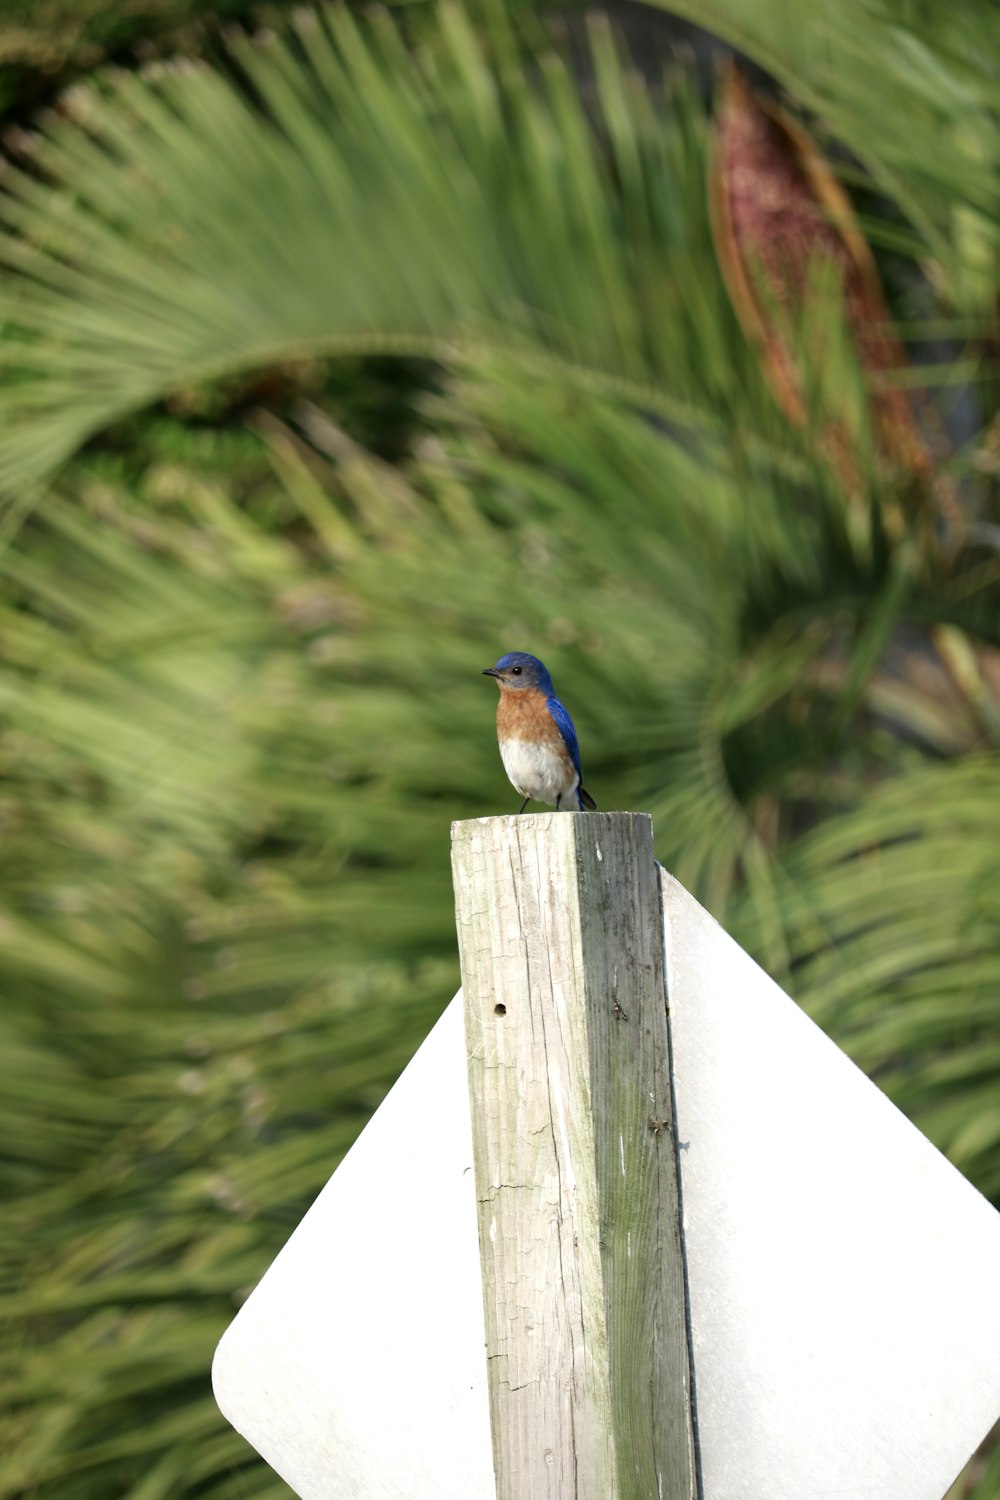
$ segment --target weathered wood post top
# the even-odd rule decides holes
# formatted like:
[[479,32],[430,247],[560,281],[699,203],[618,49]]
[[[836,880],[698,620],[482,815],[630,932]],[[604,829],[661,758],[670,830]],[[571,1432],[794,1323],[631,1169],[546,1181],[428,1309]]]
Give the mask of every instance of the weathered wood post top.
[[486,1352],[498,1500],[690,1500],[695,1492],[688,1346],[664,967],[663,910],[649,816],[629,813],[549,814],[477,819],[452,825],[452,854],[463,987],[487,1345]]

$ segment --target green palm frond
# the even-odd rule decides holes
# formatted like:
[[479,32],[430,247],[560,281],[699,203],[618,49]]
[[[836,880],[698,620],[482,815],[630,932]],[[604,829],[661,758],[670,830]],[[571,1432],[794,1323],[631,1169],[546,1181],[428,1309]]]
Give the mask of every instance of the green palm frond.
[[231,42],[236,78],[190,62],[73,91],[62,114],[44,122],[25,167],[9,166],[0,185],[0,258],[9,273],[0,297],[7,377],[0,401],[0,482],[8,492],[50,472],[93,431],[181,386],[311,355],[382,350],[447,356],[452,348],[526,341],[565,360],[723,420],[748,370],[718,276],[711,273],[696,106],[687,90],[675,89],[668,131],[643,86],[618,62],[606,28],[593,27],[606,149],[593,131],[567,65],[553,52],[530,64],[485,48],[461,11],[446,4],[409,53],[387,16],[360,24],[346,8],[298,12],[291,36]]
[[1000,1112],[997,1108],[997,997],[1000,992],[1000,928],[991,898],[1000,870],[996,852],[1000,835],[1000,756],[972,756],[960,763],[922,767],[896,777],[863,803],[805,836],[783,855],[781,898],[788,931],[793,934],[787,983],[825,1028],[837,1035],[859,1063],[988,1195],[1000,1195]]

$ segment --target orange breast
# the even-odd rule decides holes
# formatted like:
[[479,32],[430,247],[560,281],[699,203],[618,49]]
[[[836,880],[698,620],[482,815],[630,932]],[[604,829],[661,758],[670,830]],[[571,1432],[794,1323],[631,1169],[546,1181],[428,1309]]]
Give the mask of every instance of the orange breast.
[[555,747],[563,748],[562,737],[547,708],[545,696],[539,691],[532,689],[502,689],[497,710],[497,724],[498,738],[505,741],[514,740],[527,740],[534,744],[551,744]]

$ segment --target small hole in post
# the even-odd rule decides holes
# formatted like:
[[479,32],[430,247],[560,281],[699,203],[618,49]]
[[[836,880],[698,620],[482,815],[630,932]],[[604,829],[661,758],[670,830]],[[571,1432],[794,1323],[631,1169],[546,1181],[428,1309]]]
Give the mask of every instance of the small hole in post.
[[494,1014],[501,1017],[506,1015],[506,1005],[499,1003],[494,1006]]

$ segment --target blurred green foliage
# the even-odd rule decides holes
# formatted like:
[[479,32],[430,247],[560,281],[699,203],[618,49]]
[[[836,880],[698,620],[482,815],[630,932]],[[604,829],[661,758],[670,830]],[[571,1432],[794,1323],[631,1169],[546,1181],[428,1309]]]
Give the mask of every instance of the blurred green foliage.
[[[938,462],[966,520],[958,535],[937,513],[941,490],[885,470],[872,447],[864,385],[847,349],[827,339],[812,426],[790,431],[763,383],[715,266],[706,200],[711,121],[685,73],[648,88],[596,21],[585,85],[553,45],[495,6],[477,24],[448,4],[408,25],[336,11],[297,13],[285,38],[234,39],[226,68],[187,63],[81,87],[15,149],[0,195],[4,351],[0,395],[0,829],[2,1183],[0,1496],[87,1500],[287,1494],[216,1413],[206,1373],[221,1330],[452,993],[457,980],[448,861],[450,819],[515,808],[494,747],[492,693],[478,672],[504,648],[544,655],[577,721],[589,786],[601,804],[652,810],[660,856],[984,1190],[1000,1200],[1000,921],[1000,650],[990,301],[981,293],[994,222],[1000,95],[957,28],[945,49],[936,15],[844,1],[811,51],[808,7],[799,33],[765,2],[743,44],[830,121],[905,219],[912,266],[938,323],[959,330],[962,378],[931,371],[942,422],[957,394],[975,410],[975,437]],[[894,57],[892,88],[864,100],[825,48],[873,48],[890,25],[939,74],[932,124],[919,109],[927,73]],[[863,484],[849,495],[822,455],[829,413],[851,422]],[[995,1453],[962,1482],[980,1500],[1000,1495]],[[870,121],[913,113],[913,148]],[[1000,22],[986,3],[970,7],[1000,45]],[[962,131],[972,89],[986,126]]]
[[104,0],[0,0],[0,111],[22,113],[51,98],[56,90],[109,59],[133,61],[173,50],[202,46],[216,33],[219,23],[274,20],[290,8],[291,0],[179,0],[133,0],[111,5]]

